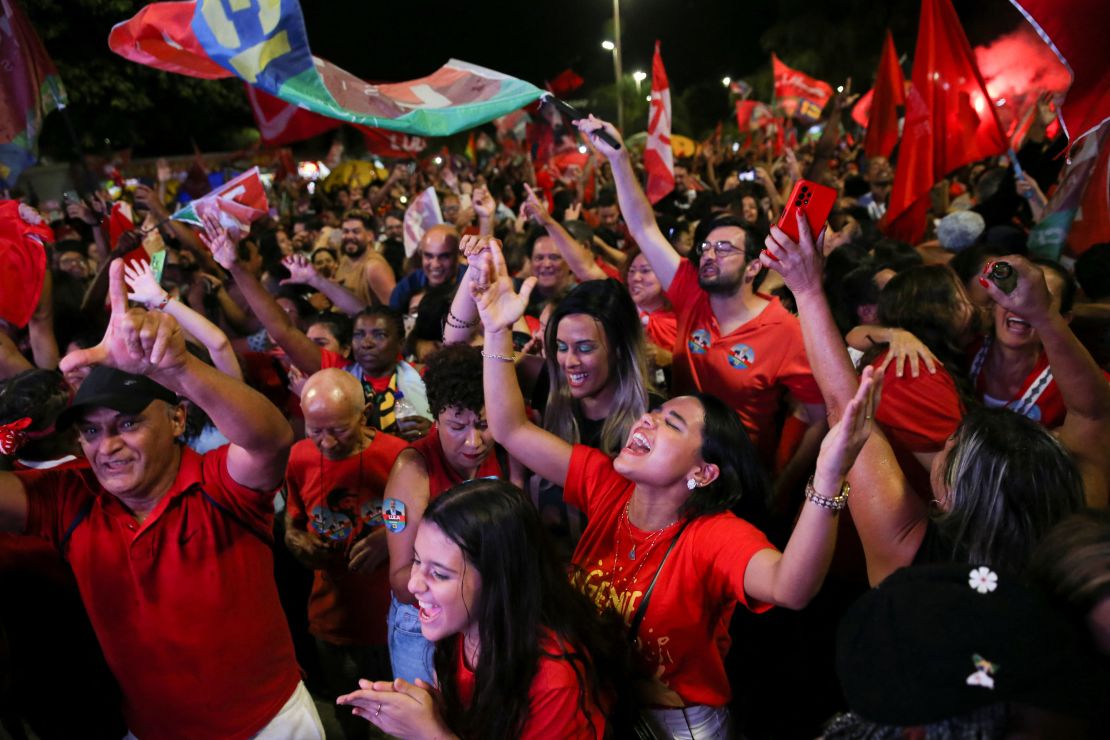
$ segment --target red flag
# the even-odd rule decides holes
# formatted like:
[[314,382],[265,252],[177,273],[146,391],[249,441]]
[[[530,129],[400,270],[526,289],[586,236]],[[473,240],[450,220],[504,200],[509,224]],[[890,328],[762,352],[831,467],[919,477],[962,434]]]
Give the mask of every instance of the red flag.
[[1080,139],[1096,130],[1110,118],[1110,87],[1106,83],[1105,23],[1107,18],[1105,0],[1011,0],[1071,73],[1073,81],[1062,107],[1061,115],[1071,147]]
[[585,80],[571,69],[567,68],[552,80],[547,83],[547,89],[557,98],[565,98],[582,86]]
[[109,244],[111,248],[115,249],[122,235],[135,229],[133,213],[130,204],[124,201],[120,201],[113,204],[110,211],[108,228],[109,236]]
[[284,101],[249,85],[245,85],[247,94],[262,141],[267,146],[280,146],[304,140],[334,129],[342,125],[341,121],[325,117]]
[[18,327],[23,327],[28,323],[40,299],[45,272],[47,268],[43,243],[54,241],[53,231],[44,222],[36,224],[28,223],[20,214],[21,203],[13,200],[2,200],[0,204],[0,284],[3,288],[0,292],[0,318]]
[[874,87],[862,95],[853,107],[851,114],[852,119],[861,127],[866,128],[868,124],[870,115],[870,111],[874,94]]
[[362,133],[367,150],[376,156],[397,159],[415,159],[427,146],[427,140],[422,137],[381,129],[356,126]]
[[653,59],[652,89],[649,115],[648,136],[643,159],[647,177],[647,194],[651,203],[655,204],[673,191],[675,186],[672,148],[670,139],[671,133],[671,103],[669,85],[660,52],[660,43],[657,39]]
[[904,79],[895,49],[891,32],[887,30],[868,117],[868,123],[864,146],[865,154],[869,157],[878,156],[889,157],[897,143],[899,135],[899,108],[905,105]]
[[884,229],[888,235],[911,243],[923,236],[929,189],[941,178],[965,164],[1004,152],[1008,145],[967,40],[950,0],[922,0],[918,39],[914,59],[911,90],[907,96],[904,129]]
[[822,110],[832,95],[832,87],[827,83],[809,76],[784,64],[776,55],[772,53],[774,84],[774,94],[779,104],[788,117],[798,116],[815,120],[819,118]]
[[134,17],[113,27],[108,38],[109,48],[131,61],[178,74],[206,79],[220,79],[230,76],[229,72],[210,58],[193,32],[192,24],[197,2],[190,0],[183,2],[156,2],[141,8]]

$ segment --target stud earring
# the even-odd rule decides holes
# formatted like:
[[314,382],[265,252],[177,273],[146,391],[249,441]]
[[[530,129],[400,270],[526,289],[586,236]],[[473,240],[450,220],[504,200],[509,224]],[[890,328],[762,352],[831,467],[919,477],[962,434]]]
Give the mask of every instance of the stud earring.
[[697,481],[692,478],[687,480],[687,487],[691,492],[698,486]]

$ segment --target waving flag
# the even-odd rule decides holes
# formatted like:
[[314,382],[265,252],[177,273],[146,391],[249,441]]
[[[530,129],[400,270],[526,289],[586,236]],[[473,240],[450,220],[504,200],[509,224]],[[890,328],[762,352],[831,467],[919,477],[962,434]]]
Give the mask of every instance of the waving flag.
[[219,188],[198,199],[194,200],[173,214],[171,218],[193,226],[203,227],[203,218],[210,213],[216,214],[224,228],[238,228],[241,233],[245,233],[253,221],[266,214],[268,210],[268,203],[258,168],[255,167],[229,181]]
[[891,32],[887,29],[868,117],[867,129],[864,144],[864,150],[867,157],[881,156],[888,158],[899,140],[899,108],[905,106],[905,93],[903,73],[899,64]]
[[950,0],[922,0],[918,38],[914,58],[911,89],[906,98],[906,113],[893,186],[883,227],[888,236],[912,243],[921,238],[925,229],[929,191],[936,182],[952,171],[974,161],[1006,151],[1008,145],[965,35]]
[[132,61],[167,71],[204,78],[237,77],[267,93],[311,111],[337,120],[424,136],[445,136],[479,125],[517,109],[539,97],[541,90],[530,83],[454,59],[427,77],[400,83],[371,84],[311,54],[298,0],[196,0],[192,2],[156,3],[146,7],[131,19],[116,25],[109,36],[110,49]]
[[672,148],[670,139],[671,135],[671,103],[669,85],[660,52],[660,43],[657,39],[653,59],[652,88],[649,115],[648,135],[643,158],[644,167],[647,172],[647,195],[651,203],[655,204],[673,191],[675,186]]
[[37,141],[44,117],[53,110],[65,108],[66,95],[55,67],[38,36],[16,0],[5,0],[0,5],[0,186],[13,187],[21,172],[37,160]]
[[1086,135],[1093,133],[1110,118],[1110,87],[1106,83],[1106,65],[1105,34],[1107,17],[1105,0],[1011,0],[1012,4],[1021,12],[1039,35],[1067,68],[1073,79],[1062,107],[1061,116],[1071,147]]
[[416,252],[421,238],[428,229],[444,222],[441,212],[438,198],[434,187],[429,187],[415,197],[405,212],[403,227],[403,239],[406,255],[410,257]]
[[0,287],[0,318],[18,327],[26,326],[40,300],[47,264],[44,243],[54,243],[54,232],[43,222],[33,224],[24,219],[22,211],[28,208],[13,200],[0,200]]
[[821,112],[832,95],[832,87],[827,83],[811,77],[785,64],[772,52],[772,60],[775,98],[788,118],[796,116],[814,121],[820,118]]

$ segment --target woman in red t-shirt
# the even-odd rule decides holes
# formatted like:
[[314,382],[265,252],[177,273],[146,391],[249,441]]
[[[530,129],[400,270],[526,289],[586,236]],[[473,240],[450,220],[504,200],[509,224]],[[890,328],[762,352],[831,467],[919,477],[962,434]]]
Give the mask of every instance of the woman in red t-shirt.
[[408,738],[460,736],[470,738],[601,738],[605,736],[607,711],[622,682],[628,649],[617,630],[607,629],[595,619],[590,603],[570,587],[556,561],[536,511],[519,489],[504,481],[481,479],[460,484],[430,503],[417,530],[414,561],[409,588],[419,601],[422,632],[437,645],[435,656],[438,692],[423,681],[360,682],[360,689],[337,700],[393,737]]
[[566,500],[586,511],[589,523],[574,552],[572,580],[602,611],[615,610],[629,627],[647,676],[640,697],[658,723],[672,733],[696,724],[695,737],[727,737],[730,691],[722,662],[728,646],[728,621],[737,602],[759,611],[776,604],[800,609],[814,596],[827,572],[836,536],[836,513],[847,501],[841,483],[868,434],[873,405],[874,372],[868,370],[846,421],[834,427],[823,444],[815,475],[788,546],[780,554],[756,528],[729,512],[745,496],[760,496],[766,492],[766,479],[739,417],[718,399],[705,395],[678,397],[637,420],[615,460],[582,445],[574,446],[529,422],[513,371],[510,328],[523,310],[531,285],[528,281],[516,295],[496,243],[471,260],[475,276],[470,285],[485,327],[484,376],[487,397],[497,393],[500,401],[486,408],[493,435],[516,458],[542,476],[564,487]]
[[634,302],[644,328],[645,338],[653,366],[657,369],[662,369],[670,366],[677,332],[677,320],[675,312],[667,298],[657,277],[649,262],[637,249],[630,254],[631,258],[625,268],[623,279]]

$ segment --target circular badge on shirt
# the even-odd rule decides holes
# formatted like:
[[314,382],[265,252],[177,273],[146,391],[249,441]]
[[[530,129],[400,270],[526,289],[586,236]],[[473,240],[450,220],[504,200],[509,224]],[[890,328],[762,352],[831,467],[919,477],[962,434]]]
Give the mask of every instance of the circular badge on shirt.
[[732,368],[742,370],[747,369],[754,364],[755,356],[754,350],[749,346],[745,344],[738,344],[731,347],[728,354],[728,362]]
[[711,337],[709,331],[704,329],[696,329],[690,336],[688,343],[688,350],[693,354],[706,354],[711,345]]

